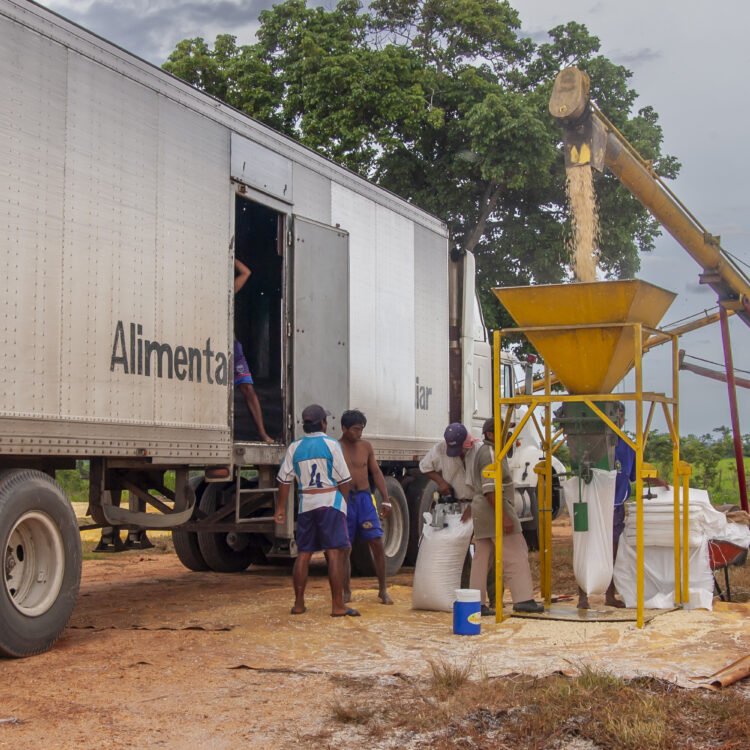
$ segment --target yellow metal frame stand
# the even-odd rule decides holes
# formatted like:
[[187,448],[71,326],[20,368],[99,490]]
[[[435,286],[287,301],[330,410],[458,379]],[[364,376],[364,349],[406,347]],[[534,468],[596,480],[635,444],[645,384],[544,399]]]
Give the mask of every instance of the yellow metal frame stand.
[[[494,332],[494,366],[495,464],[484,471],[485,475],[495,479],[495,498],[502,498],[502,461],[528,421],[532,420],[540,439],[544,453],[544,462],[534,467],[539,479],[537,496],[541,591],[547,607],[551,605],[551,557],[552,455],[565,442],[561,429],[552,435],[552,404],[562,402],[583,402],[609,427],[636,452],[636,488],[637,626],[642,629],[644,622],[644,586],[643,495],[644,479],[655,475],[655,470],[643,461],[643,454],[656,405],[661,403],[671,439],[673,455],[675,602],[679,607],[689,599],[688,537],[689,525],[688,501],[689,465],[680,461],[679,453],[678,362],[678,336],[637,322],[595,324],[595,328],[632,328],[634,343],[635,392],[629,393],[562,394],[551,392],[551,371],[545,364],[544,394],[502,395],[500,373],[502,335],[517,336],[537,332],[551,333],[555,332],[566,333],[578,328],[574,326],[533,326],[501,329]],[[672,341],[672,396],[644,391],[642,359],[644,348],[644,334],[647,338],[655,335],[669,337]],[[635,440],[630,438],[598,408],[596,401],[634,401],[636,423]],[[496,622],[503,621],[502,596],[502,503],[499,499],[496,503]],[[527,411],[511,432],[510,425],[514,408],[519,405],[528,406]],[[540,405],[544,410],[544,423],[541,429],[534,412]],[[644,402],[650,404],[644,426]]]

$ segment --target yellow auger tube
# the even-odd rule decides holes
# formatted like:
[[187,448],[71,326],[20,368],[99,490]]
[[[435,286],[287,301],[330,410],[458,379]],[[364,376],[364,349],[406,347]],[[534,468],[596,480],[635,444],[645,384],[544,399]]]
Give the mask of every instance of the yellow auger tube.
[[644,160],[622,135],[590,101],[588,76],[576,67],[563,69],[557,76],[549,103],[549,111],[562,127],[564,132],[566,166],[590,164],[600,170],[606,165],[619,180],[700,265],[704,271],[703,281],[716,291],[722,304],[728,309],[736,310],[746,323],[750,325],[750,284],[747,277],[732,262],[720,247],[719,238],[709,234],[691,214],[671,195],[649,163]]

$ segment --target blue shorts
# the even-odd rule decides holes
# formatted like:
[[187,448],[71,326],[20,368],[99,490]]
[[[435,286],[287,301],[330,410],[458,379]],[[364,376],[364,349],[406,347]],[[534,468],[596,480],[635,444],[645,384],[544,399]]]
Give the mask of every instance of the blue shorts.
[[347,514],[346,518],[349,538],[352,542],[357,538],[368,540],[382,537],[383,533],[374,497],[369,490],[356,490],[350,492],[347,501]]
[[614,505],[613,522],[613,543],[617,544],[624,529],[625,521],[625,504]]
[[234,385],[236,386],[245,383],[253,384],[254,382],[250,372],[248,364],[243,352],[242,346],[239,341],[235,339],[234,342]]
[[323,507],[300,513],[297,520],[296,541],[299,552],[314,552],[331,549],[349,548],[350,544],[347,529],[346,517],[341,511],[330,507]]

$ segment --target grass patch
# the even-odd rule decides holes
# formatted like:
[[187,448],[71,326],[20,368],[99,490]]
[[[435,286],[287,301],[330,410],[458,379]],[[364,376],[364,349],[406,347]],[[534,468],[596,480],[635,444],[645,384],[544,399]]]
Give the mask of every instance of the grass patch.
[[[386,687],[373,680],[366,692],[367,706],[378,705],[384,707],[378,716],[358,705],[338,702],[334,714],[341,723],[356,723],[373,742],[382,736],[384,725],[392,742],[399,738],[412,747],[457,748],[534,748],[563,747],[576,741],[600,748],[670,750],[674,748],[747,748],[750,738],[746,718],[750,709],[750,698],[735,686],[718,693],[684,690],[657,680],[623,680],[585,665],[576,677],[552,676],[540,679],[513,677],[476,681],[456,678],[464,671],[448,666],[422,680],[407,680]],[[450,679],[443,680],[446,670]]]
[[462,663],[452,663],[445,660],[429,660],[429,664],[431,671],[431,686],[432,690],[438,697],[443,698],[453,693],[468,682],[472,667],[473,662],[472,660]]
[[348,724],[363,725],[368,723],[376,713],[374,708],[368,702],[363,704],[347,699],[342,696],[337,696],[333,702],[331,709],[334,720],[343,724]]

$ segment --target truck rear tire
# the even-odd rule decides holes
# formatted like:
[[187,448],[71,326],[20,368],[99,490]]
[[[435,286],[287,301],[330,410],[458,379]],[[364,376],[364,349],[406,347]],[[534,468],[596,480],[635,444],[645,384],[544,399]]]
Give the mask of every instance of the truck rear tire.
[[[202,572],[210,570],[200,550],[197,532],[183,531],[179,529],[174,529],[171,535],[176,555],[182,564],[188,569],[197,572]],[[189,479],[189,485],[195,494],[197,504],[199,503],[206,486],[205,480],[201,475]]]
[[407,565],[415,565],[418,553],[420,539],[424,522],[423,513],[430,511],[434,500],[434,494],[437,490],[437,484],[426,476],[417,476],[407,489],[407,496],[409,512],[409,539],[405,561]]
[[[252,562],[255,554],[254,546],[249,544],[242,549],[235,549],[230,546],[227,540],[228,532],[198,532],[197,536],[201,555],[211,571],[227,573],[244,571]],[[230,485],[210,483],[203,492],[200,503],[200,510],[208,515],[221,508],[223,491]]]
[[0,588],[0,654],[12,657],[23,657],[47,651],[63,631],[69,620],[76,602],[81,578],[81,544],[77,520],[71,504],[57,483],[47,475],[35,470],[13,470],[0,475],[0,544],[3,584]]
[[[383,541],[387,576],[394,576],[404,563],[408,543],[409,523],[408,509],[403,489],[397,479],[391,476],[386,476],[385,481],[391,505],[391,511],[389,517],[380,521],[383,527]],[[358,541],[352,546],[351,559],[352,569],[356,574],[364,576],[375,576],[375,570],[371,553],[367,541]],[[375,499],[379,511],[382,500],[379,493],[375,491]]]

